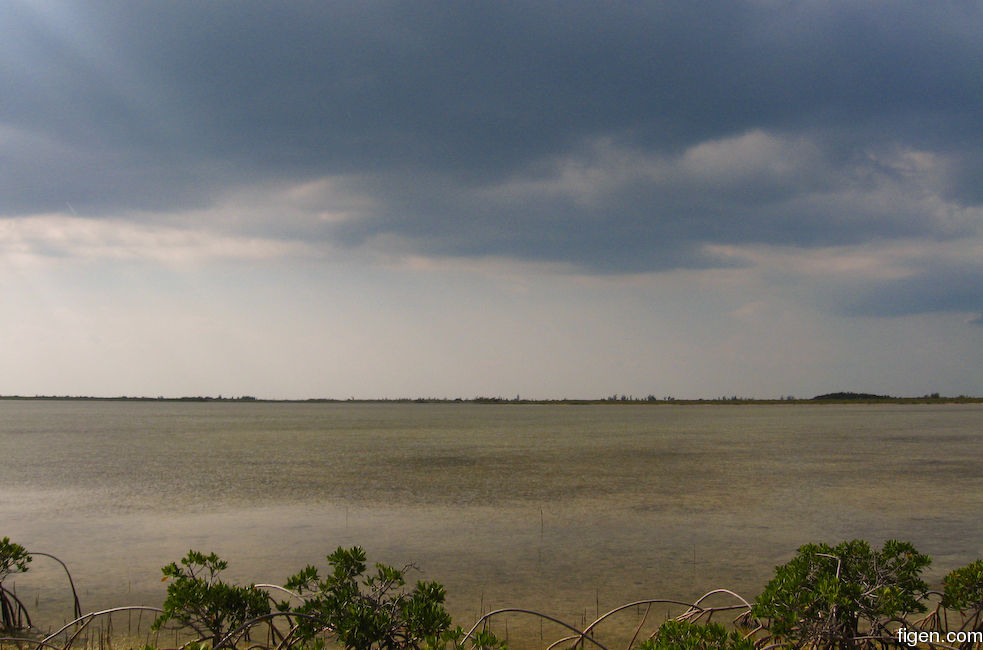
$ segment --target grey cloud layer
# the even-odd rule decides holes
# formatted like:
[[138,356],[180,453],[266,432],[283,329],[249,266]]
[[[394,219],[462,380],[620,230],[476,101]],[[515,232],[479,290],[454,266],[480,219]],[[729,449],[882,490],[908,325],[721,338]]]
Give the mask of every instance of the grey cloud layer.
[[[387,234],[426,254],[493,255],[565,262],[593,271],[619,272],[726,264],[705,251],[705,243],[775,243],[802,246],[849,244],[903,237],[941,239],[980,234],[983,156],[983,12],[976,3],[806,2],[530,3],[283,3],[243,2],[14,3],[1,19],[0,215],[63,211],[68,203],[82,215],[205,207],[236,187],[335,178],[338,194],[311,208],[312,214],[354,202],[363,207],[351,220],[314,223],[304,234],[357,245]],[[277,232],[275,214],[263,229]]]

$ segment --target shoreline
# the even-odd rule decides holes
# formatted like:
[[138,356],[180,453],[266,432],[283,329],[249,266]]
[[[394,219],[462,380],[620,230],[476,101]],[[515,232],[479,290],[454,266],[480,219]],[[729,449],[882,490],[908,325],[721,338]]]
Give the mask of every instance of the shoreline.
[[734,397],[730,398],[709,398],[687,399],[665,398],[547,399],[515,399],[480,397],[472,398],[384,398],[348,399],[326,398],[278,399],[247,396],[234,397],[210,396],[154,397],[140,396],[0,395],[0,401],[66,401],[212,403],[319,404],[351,403],[364,404],[473,404],[530,405],[613,405],[630,406],[653,405],[769,405],[882,404],[983,404],[983,397],[966,396],[878,397],[791,398],[767,399]]

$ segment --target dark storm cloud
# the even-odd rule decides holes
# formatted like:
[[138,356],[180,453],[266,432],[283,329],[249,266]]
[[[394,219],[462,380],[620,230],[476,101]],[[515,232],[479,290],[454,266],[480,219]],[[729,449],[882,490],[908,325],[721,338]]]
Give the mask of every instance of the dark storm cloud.
[[[983,265],[951,265],[929,264],[908,277],[877,283],[860,292],[844,304],[846,314],[868,316],[902,316],[925,313],[948,312],[983,313]],[[983,325],[983,316],[971,321]]]
[[[201,2],[13,3],[1,19],[0,215],[61,211],[68,202],[83,215],[205,207],[235,188],[336,177],[347,196],[367,198],[357,218],[308,230],[306,234],[360,245],[391,234],[422,252],[447,255],[490,255],[568,262],[590,270],[615,271],[711,266],[726,263],[701,248],[704,243],[774,243],[815,246],[909,237],[944,238],[979,232],[979,218],[941,225],[936,204],[972,211],[981,203],[983,12],[976,3],[578,2],[413,3]],[[276,214],[264,228],[276,232]]]

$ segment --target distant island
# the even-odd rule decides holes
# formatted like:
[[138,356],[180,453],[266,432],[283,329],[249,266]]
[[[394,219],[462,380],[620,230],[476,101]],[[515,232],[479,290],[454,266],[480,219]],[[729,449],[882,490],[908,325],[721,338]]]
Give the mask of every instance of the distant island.
[[[817,396],[812,398],[813,401],[822,400],[832,400],[847,401],[858,400],[862,401],[879,400],[888,400],[895,399],[891,396],[883,395],[877,395],[869,393],[843,392],[836,392]],[[939,393],[924,396],[927,398],[940,398]]]

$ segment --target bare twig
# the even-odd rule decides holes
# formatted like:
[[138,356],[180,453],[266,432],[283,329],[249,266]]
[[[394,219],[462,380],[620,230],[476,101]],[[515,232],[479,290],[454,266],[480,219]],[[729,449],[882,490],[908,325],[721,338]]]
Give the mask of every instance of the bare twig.
[[653,603],[648,603],[644,614],[638,625],[634,631],[633,635],[627,646],[626,650],[630,650],[643,626],[646,621],[651,609]]
[[88,613],[69,622],[55,632],[48,635],[37,643],[46,644],[67,630],[74,625],[77,625],[89,619],[121,611],[127,611],[142,610],[163,613],[163,609],[145,606],[123,606],[100,611]]
[[558,624],[576,633],[576,637],[571,638],[578,638],[582,641],[586,639],[590,641],[603,650],[608,650],[605,646],[598,641],[588,636],[586,630],[582,631],[571,625],[561,620],[538,611],[518,608],[503,608],[485,614],[479,619],[465,636],[464,639],[470,638],[481,624],[485,622],[492,617],[504,613],[516,613],[532,615]]
[[51,554],[43,552],[30,551],[27,555],[34,556],[41,556],[51,558],[60,564],[63,568],[68,578],[74,601],[74,607],[73,614],[76,618],[80,618],[83,616],[76,588],[70,572],[66,564],[59,558]]

